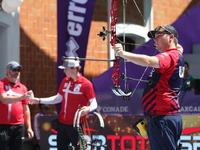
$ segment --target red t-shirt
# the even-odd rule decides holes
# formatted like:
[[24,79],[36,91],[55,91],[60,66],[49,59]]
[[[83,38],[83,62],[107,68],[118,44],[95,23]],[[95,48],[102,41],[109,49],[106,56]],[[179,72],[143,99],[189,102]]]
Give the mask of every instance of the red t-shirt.
[[[0,100],[0,124],[7,124],[11,125],[24,124],[24,117],[23,108],[23,104],[28,104],[28,99],[24,99],[26,100],[19,101],[11,104],[3,104]],[[2,80],[0,80],[0,94],[6,93],[9,96],[14,96],[21,95],[27,92],[27,87],[19,82],[18,82],[14,85],[11,83],[5,78]]]
[[179,50],[175,49],[170,49],[166,51],[155,56],[159,59],[160,67],[161,68],[154,68],[150,74],[149,79],[152,83],[147,85],[144,90],[143,94],[142,103],[142,107],[143,105],[145,115],[151,115],[149,116],[156,115],[180,115],[180,108],[178,100],[178,96],[180,92],[181,87],[184,74],[184,60],[182,55]]
[[[62,80],[58,93],[62,95],[63,99],[62,100],[62,105],[60,113],[58,118],[61,123],[72,125],[73,123],[75,113],[80,105],[83,106],[88,106],[88,103],[90,99],[95,98],[95,95],[92,83],[87,79],[81,75],[75,80],[74,81],[70,78],[66,77]],[[82,117],[81,122],[84,120]]]

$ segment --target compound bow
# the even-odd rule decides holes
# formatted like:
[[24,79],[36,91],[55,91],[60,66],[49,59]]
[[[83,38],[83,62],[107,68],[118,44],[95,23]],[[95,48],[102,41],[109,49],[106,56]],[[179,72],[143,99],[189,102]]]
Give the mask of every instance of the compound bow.
[[[113,92],[116,96],[123,96],[123,98],[125,101],[129,101],[136,90],[140,82],[146,82],[150,84],[151,84],[151,81],[147,80],[142,80],[143,76],[144,76],[146,71],[147,71],[148,67],[146,67],[142,75],[139,79],[130,78],[126,77],[126,66],[125,66],[127,61],[123,61],[126,63],[124,63],[125,73],[124,72],[121,76],[120,73],[120,57],[116,55],[113,67],[112,78],[111,78],[114,84],[113,88],[112,86],[111,88]],[[123,42],[118,39],[116,35],[116,27],[117,21],[118,15],[117,17],[118,11],[118,1],[116,0],[112,0],[111,3],[110,15],[111,17],[111,24],[110,22],[111,31],[106,30],[104,26],[103,29],[103,31],[98,34],[101,38],[102,36],[104,41],[105,39],[105,37],[109,34],[111,34],[111,38],[110,42],[111,46],[114,46],[117,42],[120,43],[125,46],[125,44],[134,45],[139,45],[137,44],[129,43],[125,43],[125,34],[123,38],[124,40]],[[133,91],[131,91],[128,89],[127,80],[131,80],[138,81],[137,85],[136,86]],[[125,79],[125,91],[123,91],[120,87],[119,80],[121,77],[124,81]],[[135,0],[133,0],[133,1],[145,24],[146,26],[146,22]],[[124,6],[123,10],[124,10],[127,3],[127,1],[125,0],[123,0],[123,4]],[[143,44],[139,46],[155,47],[153,46],[147,45],[143,45]],[[125,18],[125,11],[123,11],[123,18]],[[124,19],[124,23],[125,25],[125,21]],[[124,48],[125,50],[125,47]]]
[[87,148],[86,140],[85,140],[82,128],[80,123],[80,119],[82,111],[80,108],[78,108],[75,114],[74,118],[73,127],[76,128],[79,134],[80,139],[78,144],[76,145],[79,145],[81,150],[86,150]]
[[[107,144],[106,146],[105,143],[102,143],[101,139],[99,139],[98,135],[101,129],[103,129],[105,126],[104,121],[102,117],[99,112],[96,112],[99,110],[93,112],[94,116],[95,119],[91,119],[91,117],[89,121],[92,122],[88,124],[87,120],[86,120],[80,124],[81,114],[82,113],[81,106],[80,106],[75,113],[74,118],[73,127],[76,128],[79,134],[80,139],[78,145],[80,148],[80,150],[93,150],[97,148],[98,147],[102,147],[106,148]],[[95,135],[93,134],[94,139],[92,140],[91,140],[92,138],[90,132],[90,130],[97,133]],[[99,129],[94,129],[94,127],[88,125],[96,125],[94,124],[99,123],[99,124],[97,128]],[[84,136],[85,134],[91,138],[90,140],[86,140]],[[97,120],[96,118],[98,118],[98,122]]]

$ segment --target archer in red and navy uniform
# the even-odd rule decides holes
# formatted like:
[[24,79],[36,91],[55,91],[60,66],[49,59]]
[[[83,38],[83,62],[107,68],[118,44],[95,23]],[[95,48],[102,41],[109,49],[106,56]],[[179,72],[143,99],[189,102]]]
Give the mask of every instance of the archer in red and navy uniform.
[[180,107],[178,99],[181,88],[184,75],[184,60],[182,54],[183,50],[182,46],[178,44],[178,34],[176,30],[173,26],[169,25],[163,25],[159,26],[153,30],[148,32],[148,37],[154,39],[156,49],[161,53],[155,56],[150,56],[138,54],[134,54],[129,52],[123,51],[123,48],[121,44],[116,44],[113,48],[118,55],[136,64],[143,66],[148,66],[153,68],[153,69],[149,76],[149,82],[146,86],[143,93],[142,101],[142,105],[144,110],[144,114],[147,121],[147,132],[150,144],[152,150],[176,150],[180,137],[182,130],[182,117],[180,114]]
[[180,115],[180,109],[179,105],[178,96],[180,92],[181,85],[182,83],[184,70],[182,66],[184,61],[183,60],[182,53],[178,50],[175,47],[174,49],[170,49],[163,52],[155,56],[159,59],[160,67],[161,68],[157,68],[153,69],[149,77],[150,83],[151,84],[147,84],[143,92],[142,105],[144,109],[145,116],[164,115]]
[[81,124],[85,119],[86,115],[90,112],[95,110],[97,107],[96,97],[94,91],[92,83],[87,79],[80,74],[82,73],[79,73],[80,67],[79,61],[71,59],[68,59],[64,61],[63,65],[59,66],[60,69],[64,69],[64,72],[67,77],[65,77],[62,81],[60,85],[59,90],[56,96],[54,96],[46,98],[34,98],[30,99],[30,103],[33,104],[43,103],[44,104],[51,104],[62,103],[61,108],[61,110],[58,116],[59,125],[57,131],[58,131],[57,136],[57,146],[58,150],[67,150],[71,142],[72,146],[76,149],[74,150],[80,150],[79,146],[77,145],[79,141],[79,134],[77,130],[73,127],[74,119],[75,114],[80,105],[81,107],[82,105],[81,110],[82,110],[80,122]]

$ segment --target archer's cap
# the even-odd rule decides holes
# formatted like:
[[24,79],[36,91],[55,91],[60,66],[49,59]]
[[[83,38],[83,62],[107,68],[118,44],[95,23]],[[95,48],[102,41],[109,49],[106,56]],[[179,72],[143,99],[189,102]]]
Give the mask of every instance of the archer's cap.
[[77,60],[77,56],[76,58],[74,57],[67,57],[63,62],[63,64],[57,67],[60,69],[64,69],[70,67],[76,67],[80,66],[80,62],[81,61]]
[[155,34],[158,32],[162,32],[161,33],[163,32],[169,34],[173,34],[174,36],[174,37],[178,38],[178,34],[176,30],[173,26],[169,25],[164,25],[156,27],[154,30],[149,31],[147,35],[148,35],[149,38],[155,38]]
[[8,63],[6,69],[7,70],[11,70],[15,69],[19,67],[22,68],[22,67],[19,63],[15,61],[12,61]]

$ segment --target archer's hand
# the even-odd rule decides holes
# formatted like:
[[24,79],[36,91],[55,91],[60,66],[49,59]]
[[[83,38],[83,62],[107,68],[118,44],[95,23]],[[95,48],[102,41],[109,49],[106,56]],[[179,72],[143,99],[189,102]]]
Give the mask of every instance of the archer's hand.
[[33,96],[33,92],[34,91],[30,90],[24,94],[25,99],[28,98],[34,97]]
[[123,52],[124,52],[123,48],[121,44],[116,44],[112,47],[117,55],[122,57],[123,56]]
[[30,105],[35,104],[39,104],[40,102],[40,98],[33,97],[35,98],[30,98],[29,100],[29,104],[32,104]]
[[29,138],[33,138],[34,137],[34,133],[32,129],[27,129],[27,133]]
[[84,106],[79,109],[82,110],[81,117],[87,115],[89,113],[90,109],[88,106]]

